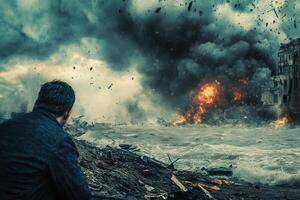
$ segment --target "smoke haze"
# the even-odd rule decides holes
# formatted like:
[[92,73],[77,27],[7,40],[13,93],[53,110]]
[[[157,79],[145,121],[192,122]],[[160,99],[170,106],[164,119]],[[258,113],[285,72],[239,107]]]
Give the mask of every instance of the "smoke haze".
[[[177,110],[182,111],[190,104],[191,96],[201,82],[218,80],[224,88],[224,106],[230,106],[231,87],[241,88],[246,93],[243,104],[259,104],[261,89],[268,84],[276,62],[276,56],[280,42],[286,42],[291,38],[297,37],[300,6],[298,1],[267,1],[261,0],[253,1],[231,0],[207,1],[135,0],[96,0],[82,1],[52,0],[44,1],[30,0],[26,1],[18,0],[10,1],[0,0],[0,66],[1,112],[7,114],[24,110],[30,110],[40,85],[45,81],[55,79],[62,79],[71,83],[77,91],[78,100],[75,111],[75,115],[85,114],[89,120],[143,122],[160,116],[171,117]],[[247,80],[247,85],[241,85],[240,80]]]

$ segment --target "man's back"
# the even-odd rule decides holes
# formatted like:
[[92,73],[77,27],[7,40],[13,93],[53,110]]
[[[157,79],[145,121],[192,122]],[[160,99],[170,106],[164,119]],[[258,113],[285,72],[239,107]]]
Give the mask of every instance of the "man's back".
[[35,111],[7,121],[0,125],[0,200],[13,199],[28,199],[32,200],[47,199],[79,199],[83,200],[89,198],[89,191],[84,177],[80,169],[77,164],[78,153],[75,146],[70,137],[66,134],[52,115],[46,111],[42,110],[35,110]]

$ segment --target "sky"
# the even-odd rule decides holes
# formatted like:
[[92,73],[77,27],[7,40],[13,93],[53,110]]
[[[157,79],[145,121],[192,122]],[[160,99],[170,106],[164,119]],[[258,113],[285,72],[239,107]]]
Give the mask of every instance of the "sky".
[[[278,49],[281,43],[286,43],[299,36],[300,0],[196,0],[192,1],[178,0],[56,0],[0,0],[0,112],[8,116],[11,112],[30,111],[42,83],[55,79],[63,80],[71,84],[76,91],[77,100],[73,113],[74,117],[84,115],[87,120],[118,123],[155,121],[157,117],[172,118],[176,112],[183,110],[190,104],[190,100],[198,85],[206,81],[217,80],[225,87],[229,86],[240,87],[239,80],[246,79],[250,82],[244,89],[247,93],[246,104],[259,103],[259,95],[263,86],[268,83],[276,65]],[[230,94],[224,94],[225,99]]]

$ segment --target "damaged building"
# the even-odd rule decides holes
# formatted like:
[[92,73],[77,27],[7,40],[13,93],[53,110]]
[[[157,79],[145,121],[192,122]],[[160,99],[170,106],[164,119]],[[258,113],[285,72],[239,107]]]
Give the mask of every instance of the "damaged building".
[[262,100],[265,106],[271,106],[277,108],[283,112],[300,113],[300,52],[300,38],[297,38],[286,44],[281,45],[278,53],[279,61],[275,72],[273,78],[272,76],[273,87],[270,88],[262,94]]

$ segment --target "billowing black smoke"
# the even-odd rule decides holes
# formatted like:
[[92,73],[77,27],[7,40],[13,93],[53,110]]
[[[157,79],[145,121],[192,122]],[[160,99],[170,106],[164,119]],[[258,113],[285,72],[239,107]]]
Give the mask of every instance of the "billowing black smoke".
[[[253,12],[247,9],[250,5],[249,1],[183,1],[174,3],[160,0],[157,6],[141,11],[137,10],[135,5],[143,1],[117,0],[93,0],[87,1],[51,0],[31,5],[17,1],[6,1],[0,4],[1,10],[15,11],[12,13],[0,12],[1,22],[0,58],[2,63],[13,57],[24,56],[42,59],[46,58],[58,50],[61,45],[79,42],[81,38],[92,38],[101,51],[92,54],[106,60],[111,68],[115,70],[126,70],[135,64],[142,77],[143,86],[151,93],[156,93],[162,98],[165,105],[174,106],[181,108],[190,103],[191,95],[198,85],[206,81],[218,80],[223,87],[225,103],[229,105],[232,98],[232,88],[241,89],[245,94],[243,101],[246,105],[259,103],[261,88],[267,84],[275,65],[275,57],[278,46],[278,41],[267,32],[262,32],[258,29],[246,30],[241,27],[234,26],[225,19],[214,17],[220,4],[228,3],[233,9],[245,12]],[[90,48],[85,50],[90,53]]]
[[[128,64],[134,56],[141,55],[143,59],[138,65],[138,70],[143,76],[143,82],[145,87],[154,91],[164,98],[169,106],[176,106],[181,107],[189,103],[190,95],[197,87],[202,82],[214,80],[218,80],[224,88],[224,98],[232,98],[232,92],[231,88],[241,88],[245,94],[244,99],[244,103],[258,103],[261,89],[263,85],[268,83],[271,73],[274,68],[274,52],[270,51],[270,47],[276,48],[274,40],[269,34],[260,32],[255,29],[246,31],[228,24],[225,20],[217,21],[214,15],[217,5],[210,1],[203,3],[195,1],[181,5],[181,10],[176,12],[173,8],[163,7],[158,7],[143,14],[133,13],[129,8],[129,2],[123,4],[127,5],[119,9],[116,15],[116,23],[110,32],[117,33],[117,37],[110,38],[106,41],[104,53],[106,60],[110,61],[112,67],[117,70],[122,70],[128,66]],[[247,84],[241,84],[241,80],[246,80]]]

